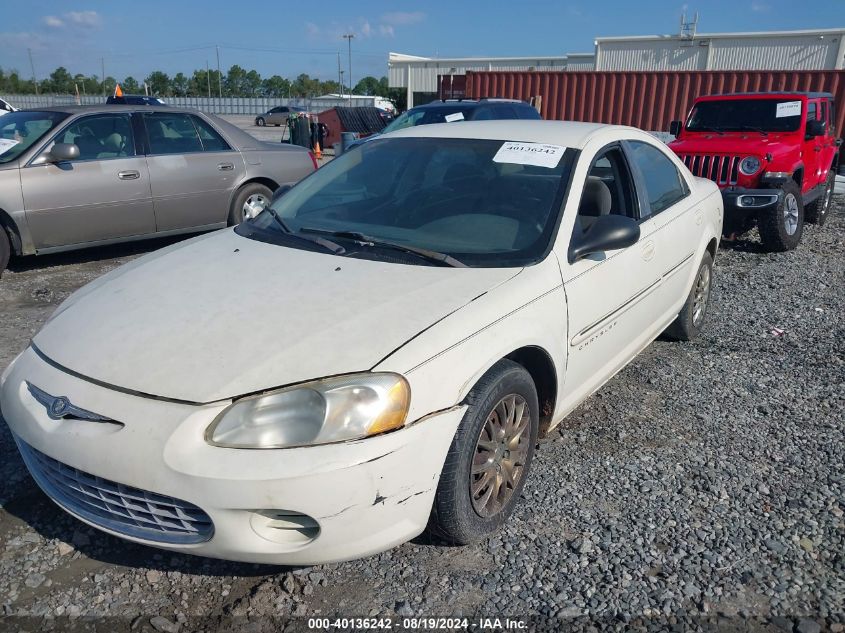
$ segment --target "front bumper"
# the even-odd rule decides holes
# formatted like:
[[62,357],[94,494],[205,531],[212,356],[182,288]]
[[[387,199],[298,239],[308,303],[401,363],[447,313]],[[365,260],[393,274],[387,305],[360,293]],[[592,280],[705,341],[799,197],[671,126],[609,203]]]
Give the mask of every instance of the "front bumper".
[[[113,390],[73,376],[44,361],[30,347],[16,360],[0,390],[2,413],[16,440],[76,471],[118,486],[124,485],[189,503],[205,512],[214,524],[211,537],[200,543],[170,543],[136,537],[80,515],[57,498],[57,503],[86,523],[120,537],[158,547],[204,556],[257,563],[299,565],[341,561],[377,553],[415,537],[425,529],[445,456],[465,409],[460,406],[428,417],[395,432],[363,440],[313,447],[275,450],[228,449],[210,446],[202,439],[206,428],[227,403],[197,405],[169,402]],[[27,381],[54,396],[65,396],[76,406],[120,422],[123,426],[77,419],[50,419],[46,410],[29,392]],[[313,523],[309,529],[289,529],[302,523],[304,517]]]
[[780,188],[764,189],[751,189],[739,187],[732,187],[721,190],[726,217],[741,218],[754,216],[762,210],[768,210],[777,206],[783,197],[783,192]]

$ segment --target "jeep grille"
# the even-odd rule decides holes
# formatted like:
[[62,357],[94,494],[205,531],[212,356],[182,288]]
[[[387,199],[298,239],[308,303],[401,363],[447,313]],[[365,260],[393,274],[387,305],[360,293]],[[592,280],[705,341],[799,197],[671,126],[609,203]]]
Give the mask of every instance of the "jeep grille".
[[733,185],[737,183],[737,176],[741,157],[733,155],[680,155],[681,159],[690,171],[696,176],[709,179],[720,185]]

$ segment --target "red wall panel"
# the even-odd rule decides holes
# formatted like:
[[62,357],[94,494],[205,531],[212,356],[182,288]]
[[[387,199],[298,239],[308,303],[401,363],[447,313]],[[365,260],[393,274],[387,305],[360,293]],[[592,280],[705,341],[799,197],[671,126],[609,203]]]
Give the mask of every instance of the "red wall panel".
[[585,121],[629,125],[652,131],[666,131],[671,120],[685,118],[696,96],[716,93],[791,90],[829,92],[834,95],[836,106],[836,127],[840,136],[845,132],[845,70],[789,72],[782,71],[580,72],[511,71],[467,72],[467,97],[498,97],[528,100],[535,96],[542,96],[541,113],[545,119]]

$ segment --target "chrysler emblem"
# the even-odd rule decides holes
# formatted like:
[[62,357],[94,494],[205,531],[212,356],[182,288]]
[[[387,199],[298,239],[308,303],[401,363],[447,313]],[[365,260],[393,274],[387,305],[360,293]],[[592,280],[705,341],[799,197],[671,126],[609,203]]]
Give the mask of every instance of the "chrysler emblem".
[[76,406],[65,396],[54,396],[46,392],[27,381],[27,386],[29,391],[35,400],[45,407],[48,417],[54,420],[69,419],[80,419],[93,421],[110,422],[114,422],[110,418],[82,409]]

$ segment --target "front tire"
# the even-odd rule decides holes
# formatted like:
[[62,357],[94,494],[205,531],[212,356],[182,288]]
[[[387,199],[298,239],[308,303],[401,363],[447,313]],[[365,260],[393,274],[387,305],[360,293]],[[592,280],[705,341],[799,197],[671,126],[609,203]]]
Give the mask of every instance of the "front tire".
[[665,330],[665,334],[672,339],[682,341],[690,341],[698,337],[702,330],[704,324],[711,293],[713,261],[709,252],[705,252],[702,259],[691,290],[684,305],[673,323]]
[[456,544],[468,544],[482,540],[499,529],[511,514],[525,485],[538,435],[539,415],[537,390],[529,373],[521,366],[509,360],[501,360],[490,369],[471,390],[465,401],[468,407],[453,440],[440,477],[429,524],[430,531],[447,541]]
[[241,188],[234,197],[230,210],[228,221],[228,226],[233,226],[241,223],[246,219],[250,219],[256,216],[266,206],[270,204],[272,197],[272,191],[267,187],[259,183],[248,183]]
[[831,169],[828,174],[824,184],[824,191],[820,197],[805,207],[805,218],[807,222],[823,226],[826,222],[831,204],[835,182],[835,171]]
[[264,118],[262,117],[258,117],[255,122],[257,126],[261,127],[265,126],[266,123]]
[[11,246],[9,238],[5,228],[0,224],[0,278],[7,266],[11,255]]
[[800,185],[791,180],[781,184],[783,195],[775,208],[762,211],[758,219],[758,228],[764,248],[769,252],[779,252],[792,250],[799,245],[803,231],[804,211]]

